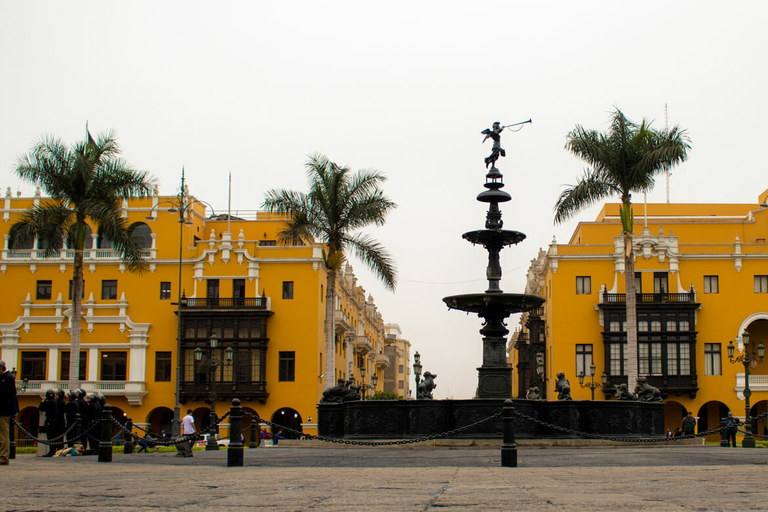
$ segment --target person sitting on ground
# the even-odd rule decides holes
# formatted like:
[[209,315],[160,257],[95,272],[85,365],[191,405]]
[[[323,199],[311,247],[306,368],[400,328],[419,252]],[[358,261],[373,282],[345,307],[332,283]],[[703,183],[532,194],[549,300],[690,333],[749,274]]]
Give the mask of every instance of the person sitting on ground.
[[85,451],[83,445],[78,443],[74,443],[72,447],[68,447],[57,450],[53,456],[54,457],[60,457],[79,456],[83,455],[84,451]]

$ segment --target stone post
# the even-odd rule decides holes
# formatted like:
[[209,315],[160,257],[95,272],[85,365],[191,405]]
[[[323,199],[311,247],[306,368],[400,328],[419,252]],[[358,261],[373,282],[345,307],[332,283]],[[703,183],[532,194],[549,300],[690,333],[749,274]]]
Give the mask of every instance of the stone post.
[[727,417],[721,417],[720,420],[720,436],[721,434],[720,445],[722,447],[728,447],[729,445],[727,434],[727,430],[726,423]]
[[112,425],[112,412],[110,404],[105,404],[101,414],[100,422],[101,432],[98,448],[98,462],[112,462],[112,441],[111,437]]
[[230,411],[230,438],[227,453],[227,467],[243,466],[243,448],[241,427],[242,409],[239,398],[232,399],[232,405]]
[[258,424],[259,420],[253,417],[250,426],[250,430],[249,449],[254,449],[259,447],[260,439]]
[[501,452],[501,465],[504,467],[517,467],[517,446],[515,441],[514,426],[514,408],[512,400],[506,399],[503,409],[503,440]]

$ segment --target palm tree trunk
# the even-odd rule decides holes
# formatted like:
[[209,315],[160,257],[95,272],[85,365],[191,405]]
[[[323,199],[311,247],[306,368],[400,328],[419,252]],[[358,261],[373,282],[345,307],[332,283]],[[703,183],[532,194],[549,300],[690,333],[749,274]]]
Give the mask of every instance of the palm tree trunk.
[[638,374],[637,315],[637,299],[635,285],[634,256],[632,250],[632,234],[624,232],[625,254],[626,323],[627,339],[625,356],[627,360],[627,366],[625,371],[628,380],[627,385],[630,391],[634,388]]
[[336,385],[335,380],[335,323],[334,319],[336,270],[332,268],[327,268],[326,295],[326,301],[325,338],[325,385],[326,389]]
[[84,248],[77,248],[75,251],[73,275],[72,294],[72,316],[70,320],[71,328],[70,360],[69,369],[69,390],[79,389],[80,336],[81,332],[82,302],[81,298],[82,294],[83,284],[82,280],[84,252]]

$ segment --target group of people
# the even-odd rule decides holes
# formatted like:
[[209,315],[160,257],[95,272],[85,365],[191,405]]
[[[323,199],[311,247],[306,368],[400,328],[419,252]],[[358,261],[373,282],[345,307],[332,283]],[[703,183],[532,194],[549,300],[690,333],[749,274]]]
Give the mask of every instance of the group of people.
[[[40,421],[40,433],[46,434],[48,439],[56,439],[57,441],[49,445],[49,450],[43,457],[51,457],[64,448],[65,442],[69,448],[73,448],[76,444],[82,444],[84,454],[96,454],[98,449],[98,432],[97,423],[106,400],[102,393],[87,393],[81,389],[69,390],[52,389],[45,392],[45,398],[39,407]],[[80,415],[81,427],[89,429],[81,433],[75,428],[71,428],[77,420],[78,413]]]

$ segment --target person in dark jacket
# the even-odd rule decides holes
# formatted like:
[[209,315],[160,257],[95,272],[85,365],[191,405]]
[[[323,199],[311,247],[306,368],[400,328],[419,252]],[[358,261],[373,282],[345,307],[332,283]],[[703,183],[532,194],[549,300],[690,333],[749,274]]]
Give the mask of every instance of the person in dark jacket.
[[[55,393],[53,389],[46,390],[44,399],[38,408],[41,421],[41,432],[46,434],[48,440],[56,437],[58,428],[57,423],[58,405],[55,397]],[[55,454],[56,450],[54,445],[48,445],[48,450],[44,457],[51,457]]]
[[66,421],[65,417],[66,403],[63,390],[56,388],[54,391],[57,408],[55,427],[55,435],[51,436],[49,433],[49,437],[61,437],[61,439],[52,446],[54,453],[64,447],[64,440],[63,435],[66,430]]
[[98,439],[100,431],[98,421],[101,415],[101,407],[98,396],[93,393],[89,393],[87,397],[88,401],[86,411],[87,419],[87,423],[92,426],[87,436],[88,447],[87,454],[94,454],[98,453],[99,442]]
[[[77,397],[77,392],[65,392],[68,396],[68,401],[65,407],[65,416],[66,426],[68,429],[75,424],[78,412],[80,412]],[[83,443],[77,437],[79,433],[77,428],[70,430],[66,437],[68,446],[72,448],[76,441],[81,444]]]
[[14,375],[6,369],[6,363],[0,359],[0,465],[9,465],[10,448],[9,431],[10,421],[19,411],[16,389],[16,384]]
[[739,419],[734,417],[731,411],[729,411],[725,421],[725,425],[727,437],[728,445],[730,447],[736,447],[736,434],[738,430],[738,427],[741,423]]

